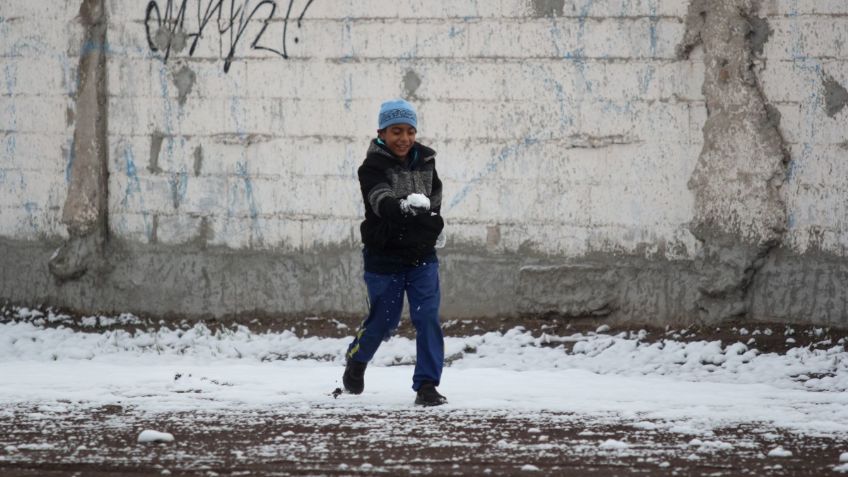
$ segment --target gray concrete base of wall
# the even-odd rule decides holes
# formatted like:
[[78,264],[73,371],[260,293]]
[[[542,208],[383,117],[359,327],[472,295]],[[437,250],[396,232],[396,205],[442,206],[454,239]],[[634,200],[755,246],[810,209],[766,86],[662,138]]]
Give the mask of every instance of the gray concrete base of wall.
[[[75,281],[60,282],[51,275],[47,263],[62,241],[23,242],[0,238],[0,301],[17,304],[52,306],[89,314],[129,312],[141,315],[195,319],[232,316],[363,315],[367,312],[359,248],[317,250],[305,253],[283,253],[206,248],[108,243],[105,261]],[[697,307],[700,277],[695,262],[657,260],[608,254],[579,259],[496,255],[467,248],[440,252],[443,312],[444,318],[471,318],[532,315],[567,320],[595,320],[614,324],[655,325],[699,323],[701,319]],[[758,272],[747,291],[750,320],[792,322],[848,327],[848,260],[825,254],[797,254],[777,249]]]

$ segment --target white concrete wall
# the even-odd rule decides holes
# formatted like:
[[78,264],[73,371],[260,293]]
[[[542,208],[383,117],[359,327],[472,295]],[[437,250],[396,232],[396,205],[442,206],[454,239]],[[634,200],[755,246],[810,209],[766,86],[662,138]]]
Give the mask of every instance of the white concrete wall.
[[766,97],[781,113],[781,130],[790,147],[791,156],[787,184],[783,187],[788,209],[788,231],[784,239],[785,244],[797,251],[820,250],[848,258],[848,106],[832,117],[826,112],[824,77],[829,76],[848,89],[848,2],[841,0],[768,0],[762,4],[762,14],[767,17],[775,32],[765,46],[763,68],[759,74]]
[[[355,171],[376,128],[377,109],[382,100],[407,94],[412,73],[421,80],[410,99],[419,106],[420,137],[438,151],[438,168],[445,184],[444,208],[451,242],[514,253],[523,247],[569,258],[601,250],[691,259],[699,246],[687,228],[693,213],[693,196],[686,186],[701,149],[706,112],[701,91],[705,69],[698,51],[685,61],[676,60],[675,48],[682,38],[688,2],[681,0],[566,0],[558,16],[538,15],[533,5],[558,3],[526,0],[459,0],[450,2],[313,0],[299,29],[296,20],[308,1],[294,0],[286,43],[289,59],[251,47],[271,9],[266,4],[244,30],[228,72],[223,72],[231,33],[219,34],[215,20],[207,25],[193,55],[186,49],[165,55],[150,50],[145,29],[145,0],[108,0],[109,179],[109,223],[113,236],[141,243],[183,244],[205,236],[206,243],[236,248],[297,250],[357,243],[362,207]],[[0,95],[0,236],[23,240],[67,234],[59,220],[65,197],[81,29],[74,19],[79,6],[75,1],[7,0],[0,9],[0,54],[3,62]],[[832,118],[823,111],[821,69],[848,87],[848,4],[842,0],[763,0],[762,11],[774,31],[766,44],[759,74],[766,98],[782,113],[781,129],[792,150],[791,178],[784,190],[790,214],[789,243],[800,252],[813,246],[845,256],[848,233],[846,215],[848,107]],[[259,44],[281,50],[287,1],[277,0],[275,13]],[[210,0],[188,0],[185,31],[193,33]],[[175,78],[185,67],[197,76],[183,104]],[[164,136],[155,164],[151,148],[154,136]],[[259,1],[235,1],[250,12]],[[168,0],[156,0],[163,14]]]
[[71,156],[79,48],[82,28],[72,20],[80,6],[68,1],[34,2],[22,0],[5,1],[0,8],[0,236],[31,240],[54,236],[67,236],[66,228],[60,222],[68,184],[66,173]]

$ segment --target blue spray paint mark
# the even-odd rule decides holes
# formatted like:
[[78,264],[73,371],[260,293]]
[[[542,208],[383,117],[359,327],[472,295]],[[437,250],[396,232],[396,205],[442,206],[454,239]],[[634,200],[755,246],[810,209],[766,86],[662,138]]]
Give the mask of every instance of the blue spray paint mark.
[[83,56],[94,53],[95,54],[103,53],[107,55],[111,54],[112,50],[110,45],[108,41],[105,43],[95,42],[97,41],[86,40],[83,44],[80,52],[80,56]]
[[650,40],[650,51],[652,56],[656,54],[657,50],[658,41],[658,37],[657,28],[659,19],[657,15],[657,4],[655,0],[650,3],[649,14],[650,24],[649,28]]
[[[16,104],[14,100],[14,94],[17,83],[17,65],[13,62],[8,62],[4,68],[5,85],[6,93],[13,98],[7,109],[7,116],[9,119],[10,130],[17,131],[17,111]],[[8,134],[4,142],[5,149],[6,153],[10,160],[16,156],[16,134]]]
[[259,211],[255,201],[253,190],[253,184],[248,172],[246,163],[240,162],[236,162],[236,175],[243,181],[245,190],[245,198],[249,205],[250,217],[255,220],[259,215]]
[[241,105],[239,96],[235,95],[230,97],[230,114],[235,126],[236,132],[239,138],[244,139],[246,138],[246,129],[245,124],[246,111]]
[[16,154],[16,136],[13,132],[12,134],[7,134],[4,140],[4,148],[7,156],[11,161]]
[[67,157],[66,161],[65,176],[65,181],[69,184],[71,180],[73,164],[74,164],[76,158],[75,153],[75,138],[72,137],[69,143]]
[[121,201],[122,206],[127,208],[132,197],[136,196],[142,212],[145,231],[148,240],[152,240],[152,229],[148,212],[144,206],[144,199],[141,193],[141,187],[137,172],[132,149],[129,145],[124,147],[125,171],[128,180],[123,198]]
[[249,216],[251,219],[251,224],[252,234],[260,241],[262,241],[262,231],[258,220],[260,212],[255,199],[252,180],[247,170],[247,164],[244,162],[236,162],[236,175],[243,181],[244,189],[244,198],[247,203],[249,210]]
[[[434,34],[420,42],[416,41],[415,45],[409,50],[400,54],[399,57],[404,60],[414,59],[418,55],[418,51],[420,47],[432,44],[437,39],[442,36],[439,34]],[[453,39],[462,34],[466,31],[466,28],[456,29],[453,25],[448,34],[449,39]]]
[[[657,15],[657,9],[656,0],[650,3],[649,23],[650,55],[653,59],[656,55],[658,43],[658,35],[657,28],[659,19]],[[649,64],[646,68],[644,73],[640,78],[639,84],[640,92],[644,96],[647,92],[653,79],[655,71],[655,67]]]
[[639,85],[640,93],[643,95],[647,94],[649,88],[653,78],[655,71],[655,67],[652,65],[647,65],[645,72],[640,78]]
[[187,191],[188,174],[185,166],[183,166],[179,172],[175,172],[171,174],[168,180],[171,190],[174,208],[178,208],[179,204],[185,199]]
[[126,207],[129,203],[129,198],[135,193],[141,193],[140,182],[138,178],[137,171],[134,161],[134,156],[130,147],[126,146],[124,150],[125,168],[125,172],[128,179],[127,185],[125,191],[124,197],[121,202],[122,205]]
[[553,89],[556,95],[560,114],[560,127],[564,130],[569,126],[573,125],[573,116],[569,114],[569,106],[574,106],[569,104],[568,97],[561,82],[560,82],[549,75],[540,67],[538,68],[542,75],[547,75],[543,81],[549,89]]
[[628,113],[632,113],[632,104],[630,101],[626,101],[623,105],[620,105],[611,100],[601,100],[602,107],[602,111],[606,113],[612,113],[612,112],[621,114]]
[[4,70],[4,74],[6,90],[6,95],[14,95],[17,84],[17,67],[14,62],[10,62],[5,65]]
[[551,36],[551,40],[553,44],[556,51],[556,56],[563,56],[563,53],[560,47],[560,45],[557,39],[561,39],[562,35],[562,31],[557,22],[556,18],[551,17],[551,26],[549,31]]
[[35,203],[30,201],[26,201],[23,205],[28,217],[27,217],[30,228],[34,231],[38,231],[39,228],[36,219],[36,215],[39,209],[38,205]]
[[500,165],[504,163],[506,160],[515,155],[522,149],[539,142],[536,138],[528,137],[519,143],[504,147],[493,159],[489,161],[483,169],[465,185],[460,190],[451,200],[448,206],[448,210],[452,209],[461,203],[468,195],[483,179],[497,171]]
[[790,163],[791,173],[787,175],[790,181],[796,178],[810,160],[812,155],[817,132],[816,127],[816,116],[820,114],[820,108],[823,102],[820,98],[818,81],[824,71],[822,65],[803,51],[802,44],[803,35],[800,31],[797,2],[795,0],[788,16],[792,19],[790,30],[792,41],[792,49],[793,67],[805,72],[811,73],[808,87],[809,95],[801,103],[803,118],[802,124],[804,141],[802,143],[800,158],[794,158]]
[[584,50],[582,47],[572,52],[566,52],[563,56],[563,58],[570,61],[577,66],[581,81],[584,88],[587,93],[592,93],[593,86],[587,75],[588,67]]
[[[592,87],[591,83],[587,78],[586,73],[585,50],[583,47],[579,47],[572,51],[563,51],[560,46],[562,35],[562,31],[558,24],[556,19],[551,17],[551,26],[549,30],[554,47],[556,55],[573,63],[577,66],[584,86],[587,91],[591,93]],[[585,15],[581,20],[581,32],[585,21]],[[578,42],[582,42],[582,33],[578,33]]]
[[[581,46],[570,52],[565,52],[561,57],[572,62],[577,66],[585,88],[588,93],[592,93],[592,86],[591,82],[587,77],[587,69],[585,47]],[[586,23],[590,11],[594,3],[594,0],[589,0],[579,9],[578,18],[577,45],[581,45],[585,43]]]
[[594,0],[587,0],[585,4],[579,9],[578,16],[578,43],[580,43],[584,40],[585,34],[585,25],[588,18],[589,12],[593,6]]
[[345,49],[350,51],[345,51],[342,57],[342,62],[347,62],[351,60],[355,57],[355,51],[353,50],[352,31],[352,20],[350,16],[346,16],[343,20],[344,29],[343,30],[342,44],[345,45]]
[[348,73],[344,81],[343,89],[343,93],[344,107],[347,111],[351,111],[352,97],[352,74]]
[[797,174],[798,162],[795,158],[791,158],[787,165],[785,178],[787,182],[792,182]]

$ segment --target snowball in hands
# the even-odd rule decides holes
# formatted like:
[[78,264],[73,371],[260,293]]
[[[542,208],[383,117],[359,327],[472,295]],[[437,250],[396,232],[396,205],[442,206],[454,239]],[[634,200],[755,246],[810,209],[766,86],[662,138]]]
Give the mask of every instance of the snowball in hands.
[[157,442],[173,442],[174,438],[172,434],[164,432],[160,432],[152,430],[144,430],[139,434],[138,439],[138,443]]
[[411,207],[423,209],[430,209],[430,201],[427,196],[419,193],[414,193],[407,196],[407,201]]
[[419,193],[414,193],[409,195],[404,199],[400,199],[400,205],[403,212],[409,214],[415,215],[422,211],[430,210],[430,201],[427,196]]

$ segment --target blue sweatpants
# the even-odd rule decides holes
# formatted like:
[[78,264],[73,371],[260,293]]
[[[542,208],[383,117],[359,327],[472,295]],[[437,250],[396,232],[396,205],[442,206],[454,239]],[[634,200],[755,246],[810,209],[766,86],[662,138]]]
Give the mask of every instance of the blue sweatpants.
[[417,391],[425,381],[429,381],[439,385],[444,361],[444,340],[438,315],[440,303],[439,268],[438,260],[410,268],[403,272],[391,274],[364,273],[370,304],[369,314],[357,333],[347,352],[348,359],[366,363],[370,361],[383,340],[389,338],[398,327],[403,307],[405,291],[408,299],[411,320],[416,330],[416,364],[413,377],[413,389]]

